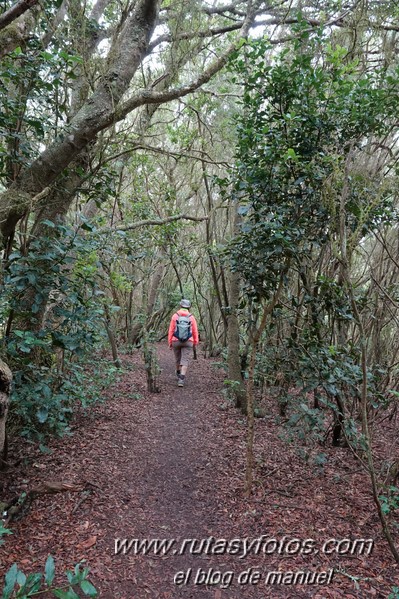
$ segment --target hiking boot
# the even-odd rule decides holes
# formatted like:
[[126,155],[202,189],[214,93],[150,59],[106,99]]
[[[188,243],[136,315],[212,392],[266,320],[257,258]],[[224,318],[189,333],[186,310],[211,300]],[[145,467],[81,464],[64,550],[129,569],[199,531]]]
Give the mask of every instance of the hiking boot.
[[184,385],[184,380],[180,378],[179,377],[177,385],[180,387],[183,387]]
[[180,376],[180,370],[176,370],[175,373],[176,371],[176,375],[179,380]]

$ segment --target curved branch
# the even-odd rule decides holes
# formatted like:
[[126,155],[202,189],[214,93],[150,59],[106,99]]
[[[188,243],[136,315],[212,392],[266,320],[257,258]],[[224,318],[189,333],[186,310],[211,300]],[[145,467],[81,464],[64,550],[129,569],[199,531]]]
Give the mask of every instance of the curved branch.
[[[238,30],[243,27],[244,21],[243,20],[221,27],[211,28],[194,32],[183,32],[177,35],[167,34],[167,33],[159,36],[149,45],[148,52],[153,51],[155,47],[162,43],[170,43],[179,40],[183,40],[202,39],[219,35]],[[277,25],[294,24],[298,22],[297,18],[283,20],[275,17],[257,20],[252,23],[251,27],[255,27],[271,25]],[[318,26],[322,23],[314,20],[309,22],[310,25]]]
[[37,4],[38,4],[38,0],[19,0],[16,4],[2,14],[0,16],[0,31],[6,27],[24,13]]
[[224,67],[230,57],[237,48],[237,43],[233,43],[223,55],[211,63],[208,68],[204,70],[202,74],[195,80],[186,85],[159,92],[148,90],[143,90],[138,94],[128,100],[116,111],[115,118],[116,121],[122,120],[128,114],[137,108],[146,104],[158,103],[159,104],[168,102],[185,96],[199,89],[202,85],[206,83],[218,72]]
[[130,231],[144,226],[148,226],[161,225],[180,220],[188,220],[196,222],[200,222],[204,221],[209,220],[209,216],[198,217],[184,214],[180,214],[160,219],[149,219],[135,222],[135,223],[121,227],[116,227],[114,228],[106,227],[93,232],[96,234],[99,234],[113,232],[121,232]]

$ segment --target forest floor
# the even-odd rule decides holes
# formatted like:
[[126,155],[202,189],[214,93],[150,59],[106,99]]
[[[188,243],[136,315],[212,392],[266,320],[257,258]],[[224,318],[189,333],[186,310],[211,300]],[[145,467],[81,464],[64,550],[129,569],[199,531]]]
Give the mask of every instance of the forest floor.
[[[288,442],[278,421],[276,405],[270,400],[267,417],[256,420],[256,470],[253,496],[248,501],[243,494],[246,435],[245,419],[223,398],[223,372],[209,359],[200,358],[191,364],[185,387],[177,388],[172,355],[165,344],[158,345],[161,394],[146,393],[145,372],[138,353],[123,357],[124,373],[107,394],[106,402],[95,405],[88,416],[81,415],[73,425],[73,435],[50,442],[51,453],[40,453],[35,445],[14,444],[12,459],[24,454],[22,464],[4,473],[0,489],[5,500],[48,480],[79,485],[91,483],[86,489],[36,497],[27,513],[11,525],[12,533],[0,549],[0,569],[2,574],[16,561],[24,572],[42,571],[47,555],[53,554],[59,574],[82,559],[90,568],[90,579],[103,599],[226,599],[279,597],[292,598],[387,597],[399,579],[399,573],[383,537],[371,497],[369,481],[348,449],[322,447],[326,460],[322,467],[305,464],[297,444]],[[136,555],[134,549],[116,554],[116,539],[163,539],[175,541],[166,555]],[[362,553],[360,544],[354,546],[352,554],[345,554],[349,547],[342,539],[373,539],[373,549]],[[319,574],[319,583],[300,584],[302,571]],[[286,573],[280,580],[269,573],[278,571]],[[248,569],[252,568],[252,584],[248,582]],[[253,540],[249,555],[245,551]]]

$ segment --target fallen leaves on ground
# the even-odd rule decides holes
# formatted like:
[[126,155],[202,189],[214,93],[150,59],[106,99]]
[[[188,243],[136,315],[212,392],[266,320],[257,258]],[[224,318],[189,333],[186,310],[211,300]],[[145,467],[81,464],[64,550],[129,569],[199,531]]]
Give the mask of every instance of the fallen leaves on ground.
[[[49,442],[50,454],[43,454],[33,445],[14,440],[11,450],[15,458],[24,458],[15,469],[2,474],[2,497],[4,501],[33,489],[45,489],[51,480],[64,486],[63,491],[37,495],[25,515],[11,524],[12,532],[0,549],[0,569],[3,573],[16,561],[25,572],[42,571],[49,552],[56,558],[57,580],[64,582],[63,571],[83,559],[90,570],[90,578],[104,599],[191,599],[264,599],[270,597],[330,599],[368,597],[386,598],[398,579],[398,571],[383,536],[371,496],[369,480],[348,449],[323,446],[326,461],[322,468],[306,464],[298,451],[300,447],[286,438],[277,417],[278,406],[268,399],[266,417],[256,421],[254,494],[247,500],[243,491],[245,464],[246,420],[222,395],[223,372],[202,357],[191,364],[184,388],[176,388],[172,355],[164,344],[159,344],[161,394],[150,395],[145,388],[145,372],[138,353],[122,358],[128,369],[118,383],[106,392],[107,402],[93,406],[89,414],[80,413],[74,422],[72,436]],[[183,539],[259,539],[263,536],[279,543],[292,539],[315,539],[318,553],[252,552],[246,557],[230,554],[178,553]],[[176,539],[175,552],[164,555],[115,554],[115,539]],[[331,585],[267,585],[264,580],[268,572],[328,571],[336,569]],[[331,539],[356,539],[374,539],[374,547],[370,555],[322,553],[323,543]],[[393,421],[379,432],[375,458],[383,456],[389,443],[397,443]],[[234,573],[233,582],[225,588],[216,575],[210,583],[201,582],[200,570],[206,572]],[[237,576],[252,567],[262,573],[259,584],[238,585]],[[177,571],[186,574],[192,569],[186,585],[173,584]]]

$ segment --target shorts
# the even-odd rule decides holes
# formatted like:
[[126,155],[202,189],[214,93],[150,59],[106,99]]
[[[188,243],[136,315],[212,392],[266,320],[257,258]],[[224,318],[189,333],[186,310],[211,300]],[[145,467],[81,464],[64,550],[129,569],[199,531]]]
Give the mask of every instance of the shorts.
[[172,342],[172,346],[175,356],[176,360],[176,364],[180,364],[182,366],[188,366],[190,357],[192,356],[193,341],[189,340],[185,342],[175,341]]

